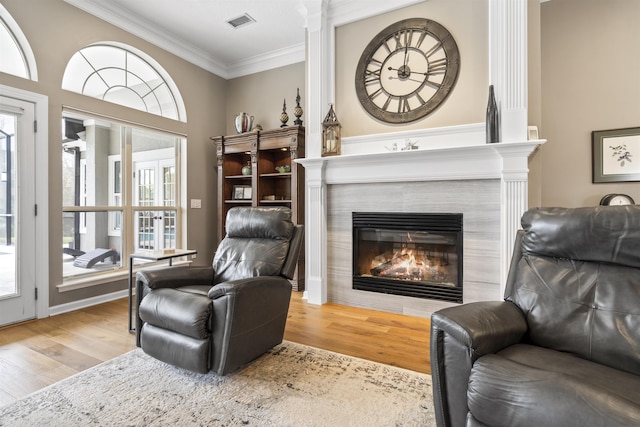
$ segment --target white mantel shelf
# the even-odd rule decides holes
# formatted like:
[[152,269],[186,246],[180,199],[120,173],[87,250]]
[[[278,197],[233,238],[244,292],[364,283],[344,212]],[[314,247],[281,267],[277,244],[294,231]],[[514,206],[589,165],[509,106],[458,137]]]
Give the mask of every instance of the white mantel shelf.
[[544,140],[521,142],[508,142],[460,147],[394,151],[315,158],[307,158],[294,160],[304,166],[308,173],[323,171],[322,181],[326,184],[336,184],[443,180],[490,179],[500,179],[506,175],[525,174],[525,180],[528,170],[528,157]]
[[323,304],[327,302],[327,193],[329,185],[398,182],[437,181],[499,179],[501,187],[500,241],[501,247],[500,283],[504,286],[507,274],[514,241],[521,217],[528,205],[528,158],[545,140],[505,142],[491,144],[474,144],[440,148],[353,154],[329,157],[296,159],[295,161],[303,165],[306,173],[306,261],[307,271],[305,296],[310,303]]

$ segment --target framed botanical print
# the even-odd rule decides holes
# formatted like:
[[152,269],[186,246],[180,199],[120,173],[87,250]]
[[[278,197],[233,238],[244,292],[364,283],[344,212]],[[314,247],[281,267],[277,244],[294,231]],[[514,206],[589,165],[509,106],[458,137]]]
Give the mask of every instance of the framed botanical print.
[[640,181],[640,127],[630,128],[596,131],[592,131],[593,183],[636,181]]

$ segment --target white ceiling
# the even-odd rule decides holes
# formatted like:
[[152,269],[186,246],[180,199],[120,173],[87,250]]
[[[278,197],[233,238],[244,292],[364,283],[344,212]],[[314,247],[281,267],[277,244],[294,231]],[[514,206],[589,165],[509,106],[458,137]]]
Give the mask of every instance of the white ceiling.
[[[309,9],[319,8],[322,0],[65,0],[66,2],[121,28],[226,79],[232,78],[298,62],[305,61],[305,37],[306,17]],[[364,18],[427,0],[324,0],[335,25]],[[225,22],[238,17],[246,13],[257,22],[236,28]]]

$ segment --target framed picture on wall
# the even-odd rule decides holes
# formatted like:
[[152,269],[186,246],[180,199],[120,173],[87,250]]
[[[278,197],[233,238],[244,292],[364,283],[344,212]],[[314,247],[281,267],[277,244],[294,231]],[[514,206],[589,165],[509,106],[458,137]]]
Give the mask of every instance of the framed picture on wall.
[[640,181],[640,127],[630,128],[596,131],[592,131],[593,183],[636,181]]

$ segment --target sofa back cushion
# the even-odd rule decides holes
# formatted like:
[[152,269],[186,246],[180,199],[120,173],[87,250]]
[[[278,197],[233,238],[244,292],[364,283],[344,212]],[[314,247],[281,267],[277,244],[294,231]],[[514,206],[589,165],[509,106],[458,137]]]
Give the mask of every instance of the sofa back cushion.
[[230,209],[227,214],[226,225],[227,234],[220,244],[213,259],[214,284],[257,276],[272,276],[279,275],[287,257],[290,241],[293,235],[294,226],[291,220],[291,210],[283,207],[241,207]]
[[607,206],[588,208],[542,208],[527,210],[522,219],[523,233],[520,249],[521,253],[506,298],[519,306],[527,317],[530,339],[534,344],[576,354],[587,359],[640,375],[640,206]]

